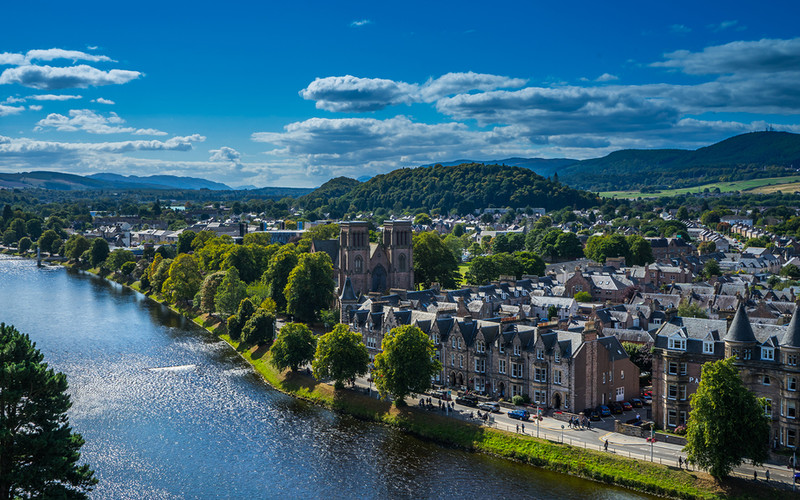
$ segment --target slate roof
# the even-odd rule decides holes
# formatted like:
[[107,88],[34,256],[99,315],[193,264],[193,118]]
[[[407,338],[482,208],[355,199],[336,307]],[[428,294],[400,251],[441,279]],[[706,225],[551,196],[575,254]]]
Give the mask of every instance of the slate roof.
[[780,341],[780,345],[791,347],[800,348],[800,319],[798,319],[800,312],[796,309],[786,330]]
[[357,297],[354,292],[353,286],[349,277],[346,277],[343,289],[340,298],[341,301],[358,301]]
[[753,343],[758,342],[756,338],[743,304],[740,304],[724,338],[725,341],[744,343]]
[[333,264],[333,268],[338,268],[339,250],[339,239],[329,240],[319,240],[315,239],[311,241],[315,251],[323,251],[329,255]]

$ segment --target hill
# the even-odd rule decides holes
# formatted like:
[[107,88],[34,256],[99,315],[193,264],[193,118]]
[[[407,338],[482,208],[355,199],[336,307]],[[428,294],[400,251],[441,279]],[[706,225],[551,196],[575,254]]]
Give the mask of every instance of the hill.
[[155,175],[142,177],[133,175],[125,176],[112,173],[98,173],[87,176],[88,178],[106,181],[117,184],[124,184],[147,185],[155,188],[160,187],[164,189],[199,189],[222,190],[228,190],[233,189],[224,184],[200,178],[168,175]]
[[326,182],[313,191],[298,198],[297,205],[309,211],[321,209],[323,213],[343,214],[349,207],[349,201],[344,197],[349,193],[357,186],[361,184],[361,181],[346,177],[337,177]]
[[584,160],[558,170],[559,180],[573,186],[594,191],[641,189],[645,192],[654,189],[687,187],[713,183],[786,176],[796,173],[800,165],[800,134],[772,131],[743,134],[694,151],[674,149],[648,150],[624,150],[615,152],[601,158]]
[[493,207],[511,207],[515,208],[542,207],[551,210],[569,206],[584,208],[598,204],[598,199],[594,194],[574,189],[558,182],[547,179],[528,169],[517,167],[471,163],[454,166],[439,165],[426,168],[404,168],[374,177],[356,186],[337,203],[349,202],[349,211],[373,211],[379,209],[393,211],[422,209],[428,211],[436,209],[441,213],[447,213],[454,209],[461,213],[468,213],[478,208]]
[[435,165],[452,166],[474,163],[479,163],[487,165],[502,165],[522,167],[529,169],[542,176],[546,177],[552,175],[564,167],[575,164],[578,160],[563,158],[559,159],[527,158],[514,157],[503,159],[482,161],[470,160],[458,160],[433,164],[423,165],[428,168]]

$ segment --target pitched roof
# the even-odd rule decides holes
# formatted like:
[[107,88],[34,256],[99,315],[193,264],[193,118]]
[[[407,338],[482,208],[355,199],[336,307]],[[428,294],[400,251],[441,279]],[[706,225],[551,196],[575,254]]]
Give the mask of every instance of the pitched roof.
[[725,341],[748,343],[753,343],[757,342],[756,338],[751,327],[749,319],[745,310],[744,304],[740,304],[729,328],[727,333],[724,338]]
[[339,299],[342,301],[356,301],[358,300],[353,288],[350,278],[346,276],[343,289]]
[[799,309],[796,309],[788,326],[780,342],[781,345],[800,348],[800,321],[797,316],[800,315]]

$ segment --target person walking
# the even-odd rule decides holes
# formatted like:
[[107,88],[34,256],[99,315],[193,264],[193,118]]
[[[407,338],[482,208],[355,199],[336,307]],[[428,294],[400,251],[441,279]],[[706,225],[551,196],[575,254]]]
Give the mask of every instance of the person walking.
[[766,481],[769,481],[770,479],[770,473],[769,469],[766,469],[765,471],[765,475]]
[[679,469],[682,469],[682,465],[683,461],[681,456],[679,456],[678,459]]
[[521,424],[521,429],[523,434],[525,434],[525,428],[524,424],[525,423]]
[[519,433],[519,424],[517,424],[516,427],[516,433]]
[[608,451],[608,443],[609,445],[607,438],[604,442],[604,451]]

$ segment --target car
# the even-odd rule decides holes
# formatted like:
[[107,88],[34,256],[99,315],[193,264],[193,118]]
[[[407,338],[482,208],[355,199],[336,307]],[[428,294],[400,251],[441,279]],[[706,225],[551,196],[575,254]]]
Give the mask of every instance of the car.
[[495,402],[482,402],[477,405],[478,409],[495,413],[499,413],[501,412],[499,403]]
[[444,401],[450,401],[451,397],[448,391],[444,390],[439,390],[434,392],[434,397],[438,398]]
[[633,405],[629,402],[627,401],[623,401],[621,404],[623,408],[624,411],[629,411],[633,409]]
[[648,404],[648,405],[652,403],[652,397],[649,395],[643,395],[642,398],[644,404]]
[[477,407],[479,403],[477,399],[472,397],[466,396],[462,396],[455,399],[455,403],[458,404],[471,407]]
[[508,416],[513,419],[516,419],[526,421],[530,420],[530,413],[526,410],[522,410],[516,409],[518,410],[512,410],[508,412]]
[[612,402],[608,405],[612,414],[620,414],[624,411],[622,405],[616,402]]
[[642,408],[643,406],[642,400],[638,398],[632,398],[630,402],[633,407],[636,408]]
[[604,405],[601,405],[597,407],[597,411],[600,415],[602,417],[609,417],[611,416],[611,412],[608,406]]
[[591,408],[588,408],[583,410],[583,415],[593,421],[598,421],[600,420],[600,416],[599,412],[595,409]]

